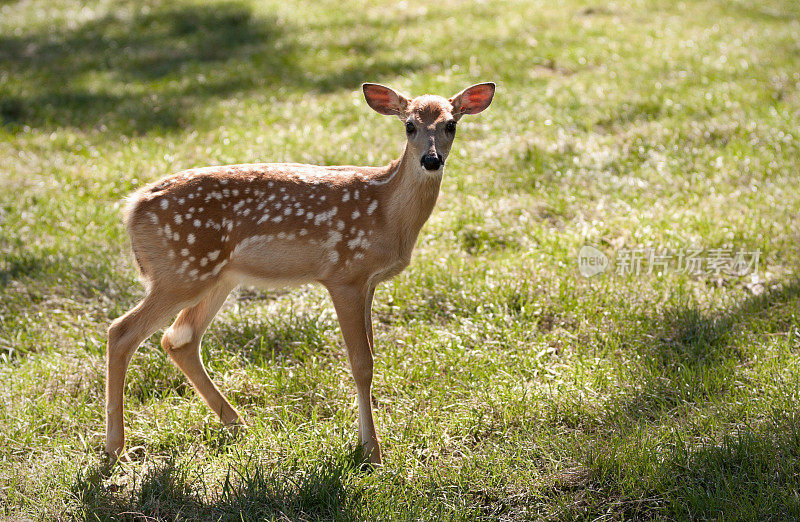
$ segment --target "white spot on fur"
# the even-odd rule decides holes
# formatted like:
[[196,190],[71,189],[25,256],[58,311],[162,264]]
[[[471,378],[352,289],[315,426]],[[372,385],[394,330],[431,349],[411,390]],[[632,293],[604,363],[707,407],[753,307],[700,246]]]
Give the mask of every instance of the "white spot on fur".
[[370,243],[366,238],[366,234],[365,234],[364,230],[359,230],[357,236],[347,242],[348,248],[352,250],[360,247],[365,248],[369,247]]
[[199,227],[201,226],[201,221],[199,219],[195,219],[193,222],[194,227],[198,228]]
[[192,244],[195,242],[195,238],[194,234],[190,233],[187,237],[187,243],[191,245]]
[[343,203],[349,201],[350,197],[350,195],[349,191],[345,191],[342,197],[342,201]]
[[212,271],[212,275],[217,275],[222,268],[226,265],[228,261],[224,260],[217,264]]
[[208,258],[212,261],[216,260],[218,257],[220,253],[220,250],[216,250],[208,253]]
[[338,208],[334,207],[327,211],[319,214],[314,218],[314,224],[317,226],[324,222],[330,222],[333,216],[337,214]]
[[160,207],[164,210],[166,210],[168,207],[168,202],[167,198],[163,198],[160,202]]
[[351,214],[352,219],[357,219],[361,215],[359,211],[358,210],[354,210],[356,211],[353,211],[352,216]]
[[174,222],[178,225],[180,225],[182,222],[182,216],[179,214],[175,214],[174,217]]
[[370,215],[374,212],[378,205],[378,200],[373,200],[367,209],[367,214]]

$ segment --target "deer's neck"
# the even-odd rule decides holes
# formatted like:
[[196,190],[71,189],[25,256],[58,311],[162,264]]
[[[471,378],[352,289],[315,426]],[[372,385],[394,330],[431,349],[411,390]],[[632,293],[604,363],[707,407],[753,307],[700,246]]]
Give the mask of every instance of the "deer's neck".
[[407,148],[401,157],[390,164],[388,169],[391,180],[387,185],[387,226],[397,239],[402,257],[410,257],[412,251],[420,230],[431,214],[437,200],[442,178],[441,172],[433,175],[424,170],[419,162],[411,158]]

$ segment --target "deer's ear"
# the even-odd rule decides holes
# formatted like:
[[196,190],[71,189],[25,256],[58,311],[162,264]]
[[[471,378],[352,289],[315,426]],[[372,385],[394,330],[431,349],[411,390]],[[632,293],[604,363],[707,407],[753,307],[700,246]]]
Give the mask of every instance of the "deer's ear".
[[369,83],[364,83],[362,86],[365,98],[369,106],[380,114],[389,115],[395,115],[402,118],[405,115],[408,104],[407,99],[390,88],[382,85]]
[[476,114],[481,112],[489,106],[493,98],[495,91],[495,84],[491,82],[474,85],[460,92],[449,100],[454,109],[453,116],[458,117],[464,114]]

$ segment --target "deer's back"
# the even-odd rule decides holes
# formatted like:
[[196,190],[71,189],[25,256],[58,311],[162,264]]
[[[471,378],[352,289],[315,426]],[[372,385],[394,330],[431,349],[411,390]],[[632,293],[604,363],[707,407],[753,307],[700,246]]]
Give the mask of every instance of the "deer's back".
[[279,285],[360,275],[365,269],[379,271],[392,262],[387,246],[378,241],[385,219],[382,198],[386,183],[382,169],[358,167],[321,167],[298,164],[248,164],[193,169],[178,173],[147,186],[132,195],[125,215],[131,242],[141,273],[149,281],[167,278],[172,282],[189,284],[214,280],[225,275]]

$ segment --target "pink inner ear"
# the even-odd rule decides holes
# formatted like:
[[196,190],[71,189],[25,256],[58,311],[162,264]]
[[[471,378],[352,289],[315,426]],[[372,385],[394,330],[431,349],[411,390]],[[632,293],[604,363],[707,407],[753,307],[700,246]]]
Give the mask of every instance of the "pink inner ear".
[[365,95],[369,104],[377,111],[383,114],[390,114],[394,110],[395,98],[393,92],[385,88],[378,86],[367,86],[365,89]]
[[493,93],[493,89],[488,86],[478,86],[463,92],[461,103],[461,111],[468,114],[473,114],[482,111],[488,106],[491,101]]
[[385,91],[379,90],[370,90],[369,94],[371,99],[376,103],[382,105],[387,105],[391,102],[391,97],[389,93]]

